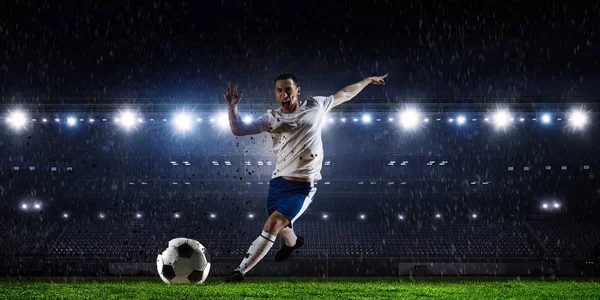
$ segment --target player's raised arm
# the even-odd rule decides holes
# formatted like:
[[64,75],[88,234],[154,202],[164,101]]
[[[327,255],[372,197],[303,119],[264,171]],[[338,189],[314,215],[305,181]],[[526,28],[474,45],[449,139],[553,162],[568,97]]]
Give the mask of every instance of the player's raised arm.
[[257,134],[261,132],[261,127],[254,125],[248,125],[244,124],[239,115],[238,108],[237,106],[243,97],[243,93],[241,91],[238,95],[238,88],[237,84],[232,87],[231,83],[227,83],[227,92],[221,88],[224,97],[229,106],[228,113],[230,123],[230,127],[234,135],[239,136]]
[[388,73],[382,76],[378,76],[368,77],[358,82],[351,85],[345,87],[339,91],[334,95],[334,100],[332,106],[332,108],[343,103],[352,99],[368,85],[370,84],[385,85],[384,77],[385,79],[388,75]]

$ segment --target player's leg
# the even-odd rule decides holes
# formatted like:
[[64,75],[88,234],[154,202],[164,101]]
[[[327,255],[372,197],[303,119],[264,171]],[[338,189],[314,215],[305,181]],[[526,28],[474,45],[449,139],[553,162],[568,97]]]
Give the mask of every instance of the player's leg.
[[240,274],[243,281],[243,275],[252,269],[268,252],[272,247],[275,241],[277,234],[286,226],[291,222],[288,219],[280,213],[275,210],[269,217],[265,223],[261,234],[250,246],[250,247],[242,261],[235,271],[239,271],[238,277]]
[[285,243],[285,245],[289,247],[293,247],[296,243],[297,239],[297,236],[292,228],[286,226],[280,231],[280,235],[283,239]]
[[279,262],[288,258],[293,251],[303,246],[304,242],[304,238],[301,236],[296,236],[293,227],[294,222],[303,214],[310,205],[314,199],[314,196],[316,192],[315,186],[311,184],[302,189],[298,196],[290,199],[281,204],[279,209],[285,210],[287,216],[292,216],[291,220],[288,226],[287,226],[279,232],[285,242],[285,243],[275,256],[275,261]]

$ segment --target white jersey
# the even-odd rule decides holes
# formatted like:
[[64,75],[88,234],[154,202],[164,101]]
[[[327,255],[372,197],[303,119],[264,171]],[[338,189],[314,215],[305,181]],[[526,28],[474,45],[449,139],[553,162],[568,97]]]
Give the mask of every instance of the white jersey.
[[277,162],[271,178],[283,176],[309,178],[315,181],[322,179],[320,171],[321,171],[324,156],[321,132],[325,114],[332,108],[334,95],[327,97],[315,96],[299,101],[297,109],[292,113],[283,113],[280,108],[273,110],[269,110],[258,118],[257,122],[262,132],[266,131],[272,134],[273,150],[277,157]]

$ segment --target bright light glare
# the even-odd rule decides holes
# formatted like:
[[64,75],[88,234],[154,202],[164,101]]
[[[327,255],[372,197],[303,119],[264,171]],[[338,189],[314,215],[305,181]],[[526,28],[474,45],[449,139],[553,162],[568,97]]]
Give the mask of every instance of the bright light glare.
[[76,119],[73,117],[69,117],[67,120],[67,124],[70,126],[74,126],[76,123]]
[[[252,117],[250,116],[246,116],[243,118],[243,122],[246,124],[250,124],[252,121]],[[227,125],[229,125],[228,123]]]
[[466,118],[463,116],[459,116],[457,119],[457,123],[460,125],[464,124],[466,122]]
[[587,123],[588,119],[586,114],[582,111],[575,111],[570,114],[570,121],[575,128],[580,128],[584,126]]
[[126,128],[130,128],[134,126],[135,122],[137,117],[136,117],[135,113],[134,113],[130,111],[124,111],[123,113],[122,111],[119,117],[121,125]]
[[230,127],[228,113],[224,112],[221,112],[217,117],[217,125],[221,128],[228,128]]
[[193,123],[192,120],[191,116],[185,113],[182,113],[175,116],[174,123],[177,128],[178,129],[184,131],[191,129]]
[[366,114],[365,113],[362,117],[362,122],[365,123],[370,123],[372,119],[370,115]]
[[553,205],[554,207],[555,208],[560,208],[560,204],[556,202],[555,201]]
[[11,127],[18,129],[24,128],[27,122],[28,118],[28,116],[24,113],[20,111],[14,111],[16,112],[12,112],[7,120]]
[[495,113],[493,117],[493,121],[496,127],[501,128],[503,128],[507,126],[508,125],[511,118],[510,113],[507,111],[499,111]]
[[420,119],[420,115],[416,110],[412,109],[408,109],[400,113],[400,122],[402,126],[406,129],[411,129],[416,127]]
[[548,114],[544,114],[542,117],[542,121],[545,125],[546,124],[550,123],[551,119],[551,116]]

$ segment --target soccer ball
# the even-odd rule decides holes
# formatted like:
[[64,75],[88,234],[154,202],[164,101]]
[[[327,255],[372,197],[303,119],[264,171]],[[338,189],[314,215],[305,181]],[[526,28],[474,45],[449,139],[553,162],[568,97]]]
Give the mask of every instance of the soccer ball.
[[158,274],[165,283],[193,283],[200,284],[205,281],[209,273],[211,264],[209,254],[206,248],[199,242],[195,240],[186,238],[175,238],[170,241],[160,249],[157,258],[157,266]]

